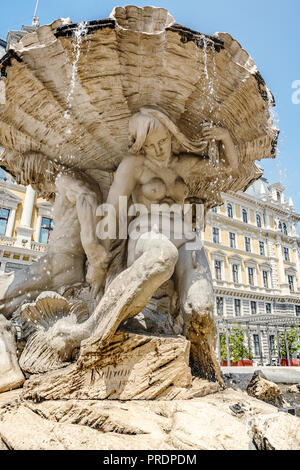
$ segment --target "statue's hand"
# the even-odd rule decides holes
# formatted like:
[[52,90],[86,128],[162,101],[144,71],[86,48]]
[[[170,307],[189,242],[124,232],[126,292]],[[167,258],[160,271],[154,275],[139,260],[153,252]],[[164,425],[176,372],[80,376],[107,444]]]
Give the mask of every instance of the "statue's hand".
[[87,271],[86,279],[89,284],[90,284],[92,292],[92,297],[96,298],[102,294],[103,294],[104,288],[104,284],[106,276],[106,269],[101,266],[93,265],[89,264]]
[[215,126],[212,126],[208,123],[204,123],[203,126],[202,130],[202,134],[205,139],[212,140],[212,139],[223,142],[229,139],[231,139],[230,134],[228,130],[224,128]]
[[109,255],[106,251],[101,245],[97,245],[93,253],[93,257],[88,260],[89,262],[86,277],[87,282],[91,285],[93,298],[96,298],[103,293],[105,280],[107,271],[107,267],[110,259]]

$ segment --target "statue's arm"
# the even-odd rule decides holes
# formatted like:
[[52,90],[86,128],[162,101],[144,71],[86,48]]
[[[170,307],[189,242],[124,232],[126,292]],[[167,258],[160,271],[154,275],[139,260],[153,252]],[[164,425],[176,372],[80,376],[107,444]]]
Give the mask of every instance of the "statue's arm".
[[77,216],[80,226],[80,237],[82,246],[88,261],[88,268],[86,278],[92,288],[92,292],[95,298],[103,289],[106,273],[107,266],[109,259],[106,249],[100,244],[96,234],[96,228],[97,222],[96,213],[99,202],[99,196],[93,188],[85,181],[83,177],[78,177],[68,174],[61,174],[57,177],[56,186],[58,193],[68,200],[76,209]]
[[122,160],[115,174],[113,183],[110,188],[107,200],[107,203],[112,204],[115,208],[117,215],[119,212],[119,198],[122,196],[128,198],[130,197],[137,183],[138,177],[138,173],[141,166],[141,157],[127,157]]
[[203,125],[203,138],[208,141],[213,139],[221,143],[220,147],[221,151],[219,164],[217,166],[213,165],[208,157],[189,155],[185,154],[179,158],[180,174],[184,177],[194,177],[213,176],[218,174],[222,168],[223,171],[233,170],[233,171],[238,169],[238,153],[236,147],[228,130],[227,129],[214,126],[212,128],[208,123]]
[[222,152],[221,158],[222,160],[222,156],[225,161],[225,164],[234,170],[238,169],[238,155],[236,147],[228,130],[228,129],[220,127],[212,126],[208,123],[203,125],[202,133],[204,139],[212,140],[213,139],[221,142],[221,148]]
[[[120,222],[119,206],[121,197],[126,198],[128,200],[133,192],[138,181],[138,177],[142,166],[142,162],[141,157],[130,156],[123,159],[114,175],[114,180],[109,191],[106,203],[112,206],[113,210],[108,210],[108,219],[100,221],[98,225],[99,233],[105,233],[104,226],[110,223],[112,227],[118,227],[118,222]],[[108,252],[110,250],[111,240],[107,239],[102,241]],[[109,221],[112,216],[114,220]]]

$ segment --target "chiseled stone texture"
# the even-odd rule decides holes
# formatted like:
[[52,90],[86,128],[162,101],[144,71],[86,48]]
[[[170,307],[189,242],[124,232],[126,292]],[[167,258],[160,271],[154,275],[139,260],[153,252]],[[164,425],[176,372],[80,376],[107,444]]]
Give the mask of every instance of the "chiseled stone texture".
[[190,343],[183,337],[150,336],[127,333],[118,331],[110,344],[101,349],[93,349],[89,358],[90,364],[85,367],[78,362],[62,369],[41,374],[32,375],[26,382],[23,390],[25,399],[45,400],[74,399],[119,399],[123,400],[138,399],[167,399],[190,398],[220,391],[220,386],[216,383],[211,383],[207,381],[192,377],[188,363],[189,359]]
[[127,401],[111,400],[55,400],[38,403],[27,400],[16,401],[6,393],[8,402],[5,406],[3,395],[0,410],[0,439],[4,448],[19,450],[27,449],[38,450],[70,449],[135,450],[173,449],[184,450],[247,450],[254,447],[254,441],[258,449],[284,449],[295,450],[300,448],[299,419],[285,413],[278,412],[275,407],[253,398],[244,392],[228,389],[218,393],[190,400],[161,401],[137,400]]
[[274,383],[267,380],[262,371],[256,371],[247,387],[247,392],[249,395],[266,402],[272,404],[272,405],[281,407],[285,405],[284,399],[277,384]]
[[268,416],[264,415],[256,417],[251,424],[255,443],[260,450],[300,450],[300,419],[285,413],[275,413]]

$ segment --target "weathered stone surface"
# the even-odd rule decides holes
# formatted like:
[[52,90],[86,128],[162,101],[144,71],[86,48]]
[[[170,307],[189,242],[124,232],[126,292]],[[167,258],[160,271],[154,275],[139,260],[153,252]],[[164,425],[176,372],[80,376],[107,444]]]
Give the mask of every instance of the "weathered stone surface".
[[277,384],[274,383],[267,380],[264,375],[261,371],[255,371],[251,380],[247,387],[247,393],[252,396],[258,399],[262,400],[275,406],[281,406],[285,405],[285,402],[281,392]]
[[1,438],[0,441],[0,451],[7,450],[9,450],[7,446],[5,444]]
[[286,390],[289,393],[300,393],[300,384],[297,384],[293,385]]
[[[110,344],[103,348],[92,348],[89,359],[91,365],[87,367],[82,367],[77,363],[60,370],[32,376],[26,382],[24,388],[24,397],[41,400],[48,399],[120,399],[125,400],[137,398],[142,399],[154,399],[162,395],[166,400],[170,394],[175,397],[183,391],[197,393],[192,388],[192,376],[188,365],[190,344],[185,338],[181,337],[176,338],[159,336],[155,337],[118,332],[113,338]],[[206,388],[208,383],[203,381]]]
[[[0,409],[0,437],[5,446],[14,449],[88,449],[121,450],[132,449],[225,450],[248,450],[252,445],[253,438],[258,449],[285,449],[294,450],[299,449],[299,418],[277,412],[275,407],[253,398],[245,393],[228,389],[218,393],[188,401],[182,400],[145,401],[141,400],[122,401],[116,400],[52,400],[39,403],[27,400],[13,403]],[[239,402],[243,412],[238,414],[232,411]]]
[[0,435],[5,445],[11,449],[18,450],[94,450],[105,449],[109,450],[130,449],[140,449],[155,448],[162,449],[162,441],[153,435],[147,444],[146,435],[131,436],[127,434],[123,435],[118,433],[102,433],[84,426],[68,424],[58,424],[52,421],[45,420],[24,406],[20,407],[3,415],[0,422]]
[[299,419],[285,413],[275,413],[277,414],[257,416],[252,422],[251,425],[254,440],[259,450],[300,450],[300,423]]
[[20,388],[18,389],[17,389],[1,393],[0,396],[0,408],[9,405],[16,403],[19,399],[22,393],[22,389]]
[[0,393],[20,387],[24,383],[25,379],[21,370],[18,363],[16,348],[16,344],[13,330],[12,330],[10,322],[5,319],[3,315],[0,315]]

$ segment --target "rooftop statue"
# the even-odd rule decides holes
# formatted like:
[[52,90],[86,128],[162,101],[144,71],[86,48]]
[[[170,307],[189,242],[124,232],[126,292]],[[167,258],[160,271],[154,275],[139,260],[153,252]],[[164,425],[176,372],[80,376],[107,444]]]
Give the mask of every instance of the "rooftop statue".
[[[115,8],[108,19],[74,24],[68,19],[62,19],[26,35],[0,62],[0,145],[5,148],[0,162],[21,184],[30,184],[43,196],[54,199],[55,226],[46,255],[38,262],[20,272],[4,274],[0,280],[1,310],[6,317],[19,317],[28,327],[31,312],[44,334],[28,329],[27,344],[19,363],[28,374],[51,369],[50,384],[55,379],[55,386],[45,385],[45,376],[33,375],[26,385],[29,395],[58,398],[57,383],[71,383],[74,378],[82,383],[84,370],[100,370],[97,386],[102,389],[104,375],[120,366],[126,377],[126,383],[112,386],[116,397],[139,397],[138,384],[158,369],[136,369],[155,350],[159,362],[165,354],[169,369],[169,385],[165,386],[164,375],[159,376],[159,388],[145,396],[154,398],[170,389],[177,396],[192,386],[191,374],[223,385],[215,353],[216,334],[213,316],[214,297],[209,266],[201,240],[207,210],[221,203],[220,192],[244,190],[263,173],[254,160],[275,157],[278,133],[270,112],[274,99],[250,56],[228,33],[217,33],[211,36],[196,32],[176,23],[168,11],[162,8],[128,6]],[[57,300],[58,293],[65,295],[72,286],[86,285],[90,286],[91,309],[85,317],[72,313],[79,294],[70,300]],[[50,317],[42,295],[51,304],[68,305],[58,314],[55,307]],[[135,349],[140,343],[150,345],[141,358]],[[185,363],[185,376],[179,375],[177,359]],[[86,396],[86,383],[75,393]],[[53,376],[53,364],[57,364],[57,374]],[[107,391],[96,395],[106,399]],[[32,354],[38,363],[33,367]]]

